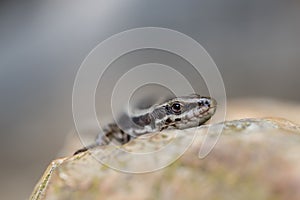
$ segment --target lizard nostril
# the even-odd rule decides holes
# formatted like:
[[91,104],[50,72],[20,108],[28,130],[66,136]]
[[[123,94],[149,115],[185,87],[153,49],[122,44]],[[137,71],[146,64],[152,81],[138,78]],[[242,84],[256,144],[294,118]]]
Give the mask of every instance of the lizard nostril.
[[207,100],[205,100],[204,103],[206,106],[210,107],[210,102]]
[[201,106],[205,106],[210,107],[210,101],[208,100],[203,100],[199,102],[198,103],[198,104],[201,108]]
[[208,100],[207,99],[205,102],[205,106],[206,104],[209,108],[210,104]]

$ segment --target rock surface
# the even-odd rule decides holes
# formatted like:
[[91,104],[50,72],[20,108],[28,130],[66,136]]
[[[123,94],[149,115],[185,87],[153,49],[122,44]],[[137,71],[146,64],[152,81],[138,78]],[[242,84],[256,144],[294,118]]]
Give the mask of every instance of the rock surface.
[[[260,119],[245,119],[232,121],[180,131],[167,131],[160,134],[155,134],[150,137],[131,142],[119,148],[113,146],[101,147],[73,156],[63,158],[53,161],[49,166],[33,191],[31,198],[35,200],[46,199],[159,199],[259,199],[300,199],[300,126],[284,119],[272,118],[264,118]],[[199,158],[199,150],[209,150],[216,140],[217,143],[209,154],[203,158]],[[166,165],[158,171],[137,174],[120,172],[109,167],[122,169],[123,171],[138,172],[150,171]],[[120,150],[139,153],[141,159],[137,159],[130,154]],[[218,137],[217,130],[224,125],[223,133]],[[149,156],[145,152],[154,152]],[[101,164],[96,158],[101,158]],[[207,135],[208,127],[211,131]],[[174,159],[174,162],[166,162]]]

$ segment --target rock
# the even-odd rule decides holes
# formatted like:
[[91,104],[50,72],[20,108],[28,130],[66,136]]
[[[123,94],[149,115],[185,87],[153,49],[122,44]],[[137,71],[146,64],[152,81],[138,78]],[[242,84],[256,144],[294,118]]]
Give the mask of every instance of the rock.
[[[300,126],[284,119],[272,118],[263,118],[261,119],[243,119],[184,130],[173,130],[151,135],[150,137],[135,140],[121,147],[108,146],[95,148],[90,151],[73,156],[63,158],[53,161],[47,169],[33,191],[31,198],[35,200],[48,199],[174,199],[283,199],[300,199]],[[141,172],[138,174],[120,172],[109,167],[117,168],[129,172]],[[200,149],[203,157],[207,151],[209,154],[203,158],[199,158]],[[216,132],[224,125],[221,136]],[[138,152],[139,158],[127,152]],[[101,164],[96,158],[101,159]],[[210,134],[206,134],[209,128]],[[214,147],[210,153],[210,147]]]

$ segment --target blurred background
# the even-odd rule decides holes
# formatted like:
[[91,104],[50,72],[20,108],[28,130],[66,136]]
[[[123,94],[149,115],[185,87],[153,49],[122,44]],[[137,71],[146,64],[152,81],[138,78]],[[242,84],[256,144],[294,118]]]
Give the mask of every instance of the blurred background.
[[266,98],[282,102],[290,102],[296,104],[300,102],[300,94],[298,90],[300,83],[300,1],[296,0],[254,0],[250,1],[242,0],[192,0],[188,1],[174,0],[154,0],[148,1],[134,0],[122,1],[108,0],[104,1],[88,0],[68,1],[62,0],[40,1],[36,0],[18,1],[0,2],[0,138],[1,157],[0,172],[0,189],[1,199],[24,199],[28,198],[35,184],[49,163],[56,158],[59,151],[63,146],[67,134],[74,129],[71,102],[73,82],[80,65],[89,52],[99,43],[112,35],[128,29],[147,26],[155,26],[173,29],[188,35],[199,42],[209,53],[220,70],[224,81],[229,102],[234,99],[251,97]]

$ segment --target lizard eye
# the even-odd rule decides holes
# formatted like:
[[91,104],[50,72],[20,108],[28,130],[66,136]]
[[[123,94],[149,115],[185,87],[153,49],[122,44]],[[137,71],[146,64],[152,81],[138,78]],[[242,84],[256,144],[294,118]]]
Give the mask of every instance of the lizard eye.
[[174,105],[173,103],[171,107],[172,109],[175,113],[180,113],[181,109],[181,107],[180,103],[174,103]]

